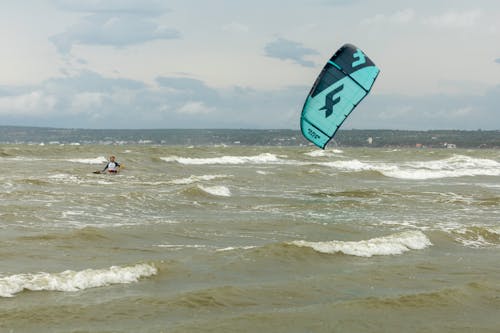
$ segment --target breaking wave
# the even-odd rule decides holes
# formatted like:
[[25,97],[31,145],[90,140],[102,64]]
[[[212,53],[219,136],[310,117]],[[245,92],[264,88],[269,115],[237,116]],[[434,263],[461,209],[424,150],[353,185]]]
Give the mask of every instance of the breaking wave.
[[100,157],[94,158],[90,158],[74,159],[70,159],[67,161],[75,163],[92,164],[102,164],[107,162],[107,160],[105,157],[101,156]]
[[173,156],[160,158],[166,162],[176,162],[181,164],[190,165],[222,164],[228,165],[249,164],[256,164],[277,163],[283,161],[274,154],[268,153],[263,153],[258,155],[252,156],[225,156],[210,158],[192,158]]
[[113,266],[107,269],[88,269],[81,271],[75,271],[69,270],[58,273],[47,273],[43,272],[35,273],[26,273],[0,277],[0,297],[12,297],[16,294],[24,290],[39,291],[58,291],[71,292],[116,284],[122,284],[136,282],[141,278],[145,277],[149,277],[157,274],[157,269],[154,265],[148,264],[136,264],[138,265],[122,267],[118,266]]
[[493,160],[476,158],[462,155],[455,155],[447,159],[430,161],[418,161],[402,163],[401,164],[395,163],[366,162],[355,160],[327,162],[320,164],[345,171],[352,171],[356,172],[363,171],[376,171],[388,177],[401,179],[420,180],[457,177],[474,176],[500,176],[500,163]]
[[420,231],[408,231],[383,237],[373,238],[368,240],[356,241],[337,241],[313,242],[301,240],[291,242],[289,244],[301,247],[308,247],[313,249],[318,252],[330,254],[339,253],[356,256],[365,257],[371,257],[375,255],[397,255],[412,250],[420,250],[432,245],[432,244],[425,234]]

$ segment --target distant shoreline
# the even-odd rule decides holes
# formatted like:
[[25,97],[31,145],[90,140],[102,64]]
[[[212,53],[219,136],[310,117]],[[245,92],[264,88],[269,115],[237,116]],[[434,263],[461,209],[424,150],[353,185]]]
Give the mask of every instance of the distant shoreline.
[[[0,126],[0,143],[5,144],[59,144],[149,144],[172,145],[230,145],[253,146],[310,146],[309,142],[305,140],[299,130],[285,129],[82,129],[39,127],[7,126]],[[428,130],[424,131],[402,130],[371,130],[349,129],[339,131],[327,147],[384,147],[443,148],[475,148],[500,149],[500,130]]]

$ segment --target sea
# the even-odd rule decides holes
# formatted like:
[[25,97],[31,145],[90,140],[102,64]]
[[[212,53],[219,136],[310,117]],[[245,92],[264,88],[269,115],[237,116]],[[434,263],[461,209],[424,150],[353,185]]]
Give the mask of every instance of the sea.
[[[0,144],[0,332],[386,332],[500,332],[500,150],[474,149],[358,148],[333,147],[322,150],[309,146],[181,145],[150,144],[42,144]],[[102,169],[111,154],[124,166],[119,174],[93,174]]]

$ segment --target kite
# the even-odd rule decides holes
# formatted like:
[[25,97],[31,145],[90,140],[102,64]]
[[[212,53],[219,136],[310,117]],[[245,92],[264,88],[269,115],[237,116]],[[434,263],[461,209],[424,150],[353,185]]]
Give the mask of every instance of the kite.
[[352,44],[345,44],[333,55],[324,67],[315,82],[303,106],[301,117],[301,130],[304,137],[323,150],[327,144],[334,136],[338,129],[353,110],[369,92],[380,71],[365,53]]

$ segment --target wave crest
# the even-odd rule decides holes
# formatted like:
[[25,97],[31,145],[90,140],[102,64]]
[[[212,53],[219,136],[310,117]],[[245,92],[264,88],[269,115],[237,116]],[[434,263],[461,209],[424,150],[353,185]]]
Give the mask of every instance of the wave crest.
[[105,286],[115,284],[119,284],[137,282],[140,278],[152,276],[157,274],[157,268],[151,264],[136,264],[138,265],[124,267],[116,266],[112,266],[107,269],[88,269],[81,271],[75,271],[69,270],[59,273],[49,273],[43,272],[32,274],[33,273],[18,274],[4,277],[0,277],[0,297],[12,297],[16,294],[24,290],[39,291],[59,291],[72,292],[92,288]]
[[397,255],[412,250],[420,250],[432,245],[432,244],[425,234],[420,231],[407,231],[387,236],[359,241],[341,241],[311,242],[302,240],[294,241],[289,244],[301,247],[308,247],[313,249],[318,252],[330,254],[339,253],[363,257],[371,257],[375,255]]
[[166,162],[175,162],[186,165],[195,165],[218,164],[232,165],[243,164],[257,164],[276,163],[281,161],[275,154],[267,153],[263,153],[258,155],[252,156],[225,156],[210,158],[191,158],[174,156],[168,157],[162,157],[161,159]]

